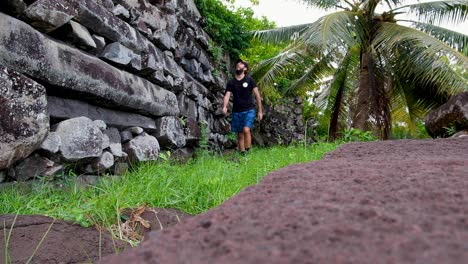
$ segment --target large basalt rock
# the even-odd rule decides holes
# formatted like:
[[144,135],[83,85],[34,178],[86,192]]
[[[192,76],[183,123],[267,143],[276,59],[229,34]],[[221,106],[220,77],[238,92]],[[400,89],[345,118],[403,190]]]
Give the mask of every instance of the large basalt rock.
[[25,10],[23,15],[29,20],[32,26],[42,31],[46,32],[50,32],[66,24],[67,23],[78,14],[79,8],[78,1],[74,0],[69,1],[53,0],[37,0]]
[[163,117],[156,120],[157,129],[153,136],[155,136],[163,148],[180,148],[185,146],[186,140],[181,122],[177,117]]
[[118,42],[136,51],[141,52],[147,50],[148,43],[144,37],[135,30],[132,26],[120,19],[112,13],[114,6],[112,1],[78,0],[69,0],[65,1],[53,0],[38,0],[25,11],[25,15],[28,20],[32,21],[31,24],[42,31],[49,32],[62,26],[72,19],[78,20],[81,24],[91,29],[95,32],[113,41]]
[[121,5],[133,12],[132,20],[132,24],[137,25],[143,23],[153,30],[161,30],[166,29],[167,25],[166,19],[163,16],[162,12],[158,7],[153,4],[158,1],[137,0],[139,1],[131,0],[115,0],[116,3]]
[[254,144],[262,146],[287,145],[296,141],[304,140],[304,129],[302,111],[303,106],[301,98],[291,98],[289,101],[278,105],[264,105],[264,116],[263,121],[255,123],[252,137]]
[[108,170],[113,166],[114,166],[114,156],[109,152],[105,151],[100,157],[94,160],[89,164],[85,165],[82,169],[85,173],[91,174],[95,174],[100,175],[104,173]]
[[126,157],[126,155],[123,151],[121,143],[121,137],[119,131],[115,128],[109,128],[103,132],[109,139],[109,144],[110,142],[109,149],[110,151],[114,156],[119,158]]
[[47,135],[46,139],[42,142],[40,147],[39,150],[48,154],[53,154],[57,153],[60,149],[61,144],[61,140],[60,136],[56,133],[54,132],[52,132]]
[[142,134],[134,138],[128,142],[124,144],[124,150],[128,155],[130,162],[135,164],[140,162],[156,160],[159,158],[160,145],[155,137],[151,136],[146,133],[142,133]]
[[186,144],[193,147],[198,146],[199,142],[202,137],[202,133],[200,128],[196,120],[192,118],[187,118],[185,122],[185,126],[184,130],[186,138]]
[[112,13],[121,19],[125,21],[129,19],[130,19],[130,14],[129,10],[122,6],[123,5],[117,4],[112,11]]
[[141,78],[118,69],[92,56],[46,37],[23,22],[0,13],[0,63],[26,74],[33,76],[55,86],[58,89],[64,89],[86,95],[89,99],[115,107],[125,108],[156,116],[177,115],[179,111],[176,96],[172,93]]
[[92,0],[80,0],[79,9],[79,13],[77,17],[81,24],[89,28],[92,28],[94,32],[115,42],[118,42],[135,51],[139,52],[143,52],[147,51],[149,41],[146,40],[145,37],[129,24],[115,16],[112,12]]
[[47,110],[46,92],[43,86],[28,78],[16,72],[6,68],[0,65],[0,166],[0,170],[8,167],[15,162],[28,156],[37,148],[39,147],[49,131],[49,120]]
[[50,160],[37,154],[34,154],[23,160],[16,166],[9,171],[9,176],[14,179],[18,181],[26,181],[33,178],[40,176],[52,176],[57,169],[58,168],[53,161]]
[[97,48],[97,46],[94,40],[89,32],[87,28],[78,23],[74,21],[70,21],[69,23],[70,27],[70,37],[72,41],[76,45],[80,48],[87,50],[89,49],[93,49]]
[[61,121],[67,119],[78,117],[85,116],[93,120],[101,120],[110,126],[122,129],[132,126],[137,126],[141,127],[147,131],[151,132],[155,131],[156,127],[154,120],[148,117],[142,115],[109,109],[89,104],[82,101],[67,99],[53,96],[47,96],[48,104],[48,109],[51,119]]
[[425,121],[425,126],[427,131],[430,136],[434,138],[441,137],[446,137],[450,136],[447,130],[450,128],[453,128],[457,131],[468,129],[468,92],[464,92],[454,96],[446,103],[438,108],[432,111],[426,116]]
[[141,70],[141,57],[137,54],[128,48],[117,42],[115,42],[106,46],[100,55],[100,57],[112,62],[118,64],[122,66],[129,66],[136,70]]
[[195,120],[197,120],[198,115],[198,111],[196,102],[187,96],[182,93],[178,95],[178,101],[179,105],[180,113],[182,116],[191,118]]
[[105,144],[103,134],[99,128],[95,124],[92,120],[86,117],[79,117],[77,118],[69,119],[59,123],[55,129],[55,133],[60,137],[61,141],[59,153],[60,155],[60,159],[66,162],[75,162],[88,160],[92,158],[97,158],[102,155],[103,145]]

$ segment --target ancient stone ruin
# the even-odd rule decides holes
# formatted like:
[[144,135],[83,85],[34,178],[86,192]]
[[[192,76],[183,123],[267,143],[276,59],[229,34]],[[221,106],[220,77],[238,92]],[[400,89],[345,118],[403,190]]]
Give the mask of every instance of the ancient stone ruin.
[[[119,174],[126,170],[129,164],[158,159],[160,150],[171,150],[191,154],[202,136],[213,139],[209,142],[213,148],[223,148],[228,141],[229,124],[219,109],[227,77],[228,57],[216,66],[209,52],[210,39],[200,26],[200,15],[192,0],[157,1],[145,0],[70,0],[66,1],[50,0],[25,1],[21,0],[5,0],[0,5],[0,181],[6,179],[23,181],[39,176],[52,176],[63,171],[65,166],[71,164],[80,173],[99,174],[108,173]],[[205,125],[206,136],[199,129]]]
[[[201,16],[192,0],[66,0],[2,0],[0,7],[0,182],[6,179],[23,181],[40,176],[51,177],[69,167],[81,174],[122,174],[130,165],[144,161],[157,160],[162,150],[185,156],[192,154],[202,138],[206,139],[210,148],[219,151],[227,147],[235,147],[235,141],[229,136],[230,124],[220,109],[226,81],[229,77],[230,60],[228,56],[214,59],[210,52],[212,42],[201,26]],[[270,117],[273,123],[262,125],[274,131],[276,118]],[[289,139],[302,129],[293,127]],[[271,138],[269,130],[261,129],[267,138]],[[278,143],[291,141],[282,139]]]

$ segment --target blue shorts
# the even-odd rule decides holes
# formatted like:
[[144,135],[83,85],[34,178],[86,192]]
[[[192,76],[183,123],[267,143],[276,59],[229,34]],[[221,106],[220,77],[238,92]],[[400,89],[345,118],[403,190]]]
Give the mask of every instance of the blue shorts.
[[248,126],[251,130],[253,127],[256,113],[254,109],[253,109],[245,111],[241,112],[233,112],[232,116],[231,127],[231,131],[236,133],[240,133],[243,132],[243,128]]

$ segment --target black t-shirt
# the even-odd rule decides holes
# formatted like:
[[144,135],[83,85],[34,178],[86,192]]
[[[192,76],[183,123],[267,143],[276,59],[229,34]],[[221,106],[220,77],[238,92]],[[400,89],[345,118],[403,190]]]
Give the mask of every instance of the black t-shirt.
[[233,96],[233,112],[241,112],[253,109],[255,109],[254,98],[253,100],[252,92],[256,85],[254,80],[251,76],[247,75],[242,79],[238,81],[235,77],[228,81],[226,88],[226,92],[232,92]]

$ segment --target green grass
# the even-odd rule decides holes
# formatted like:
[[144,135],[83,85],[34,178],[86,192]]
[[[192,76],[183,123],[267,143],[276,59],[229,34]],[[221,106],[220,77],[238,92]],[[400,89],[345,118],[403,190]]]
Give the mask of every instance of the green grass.
[[120,208],[134,208],[146,203],[149,207],[175,208],[191,214],[197,214],[203,212],[220,204],[246,187],[257,183],[270,172],[290,164],[299,163],[320,159],[326,153],[335,149],[337,144],[320,143],[305,148],[300,146],[290,147],[276,147],[265,149],[253,149],[246,158],[233,154],[224,157],[205,154],[200,155],[197,159],[185,164],[175,164],[168,162],[143,164],[135,170],[115,179],[103,179],[96,187],[82,188],[71,180],[65,181],[62,187],[58,188],[44,182],[36,184],[33,188],[8,187],[0,192],[0,214],[40,214],[75,222],[85,226],[98,225],[108,227],[118,222]]

